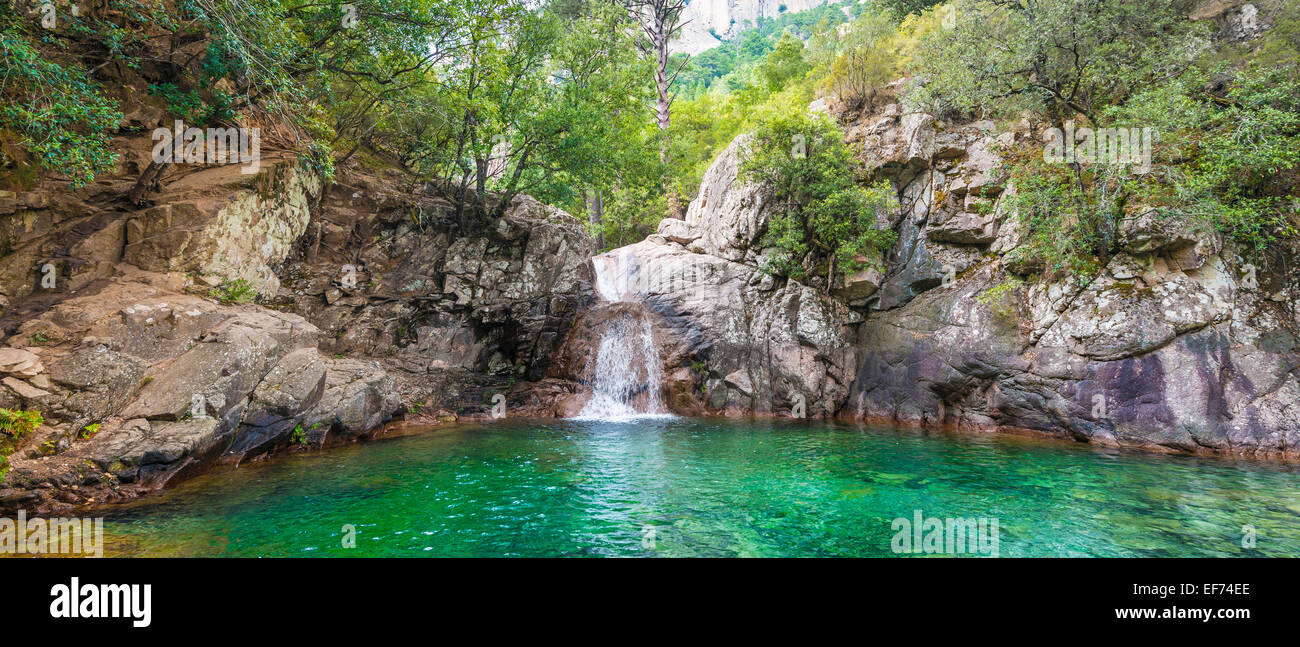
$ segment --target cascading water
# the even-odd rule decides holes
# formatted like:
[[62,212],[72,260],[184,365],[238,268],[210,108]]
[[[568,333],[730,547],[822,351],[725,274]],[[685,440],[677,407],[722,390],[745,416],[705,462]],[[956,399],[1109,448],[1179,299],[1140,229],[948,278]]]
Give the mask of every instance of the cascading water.
[[597,291],[608,304],[603,307],[609,310],[609,316],[597,350],[592,379],[593,391],[591,398],[579,413],[578,419],[628,420],[650,416],[666,416],[659,393],[662,372],[661,361],[654,340],[651,318],[638,301],[634,300],[635,291],[630,289],[636,272],[635,257],[625,251],[598,256],[593,259]]
[[612,303],[628,302],[633,294],[632,286],[637,269],[634,262],[635,258],[629,250],[622,250],[597,256],[592,259],[595,272],[595,283],[598,294],[606,301]]

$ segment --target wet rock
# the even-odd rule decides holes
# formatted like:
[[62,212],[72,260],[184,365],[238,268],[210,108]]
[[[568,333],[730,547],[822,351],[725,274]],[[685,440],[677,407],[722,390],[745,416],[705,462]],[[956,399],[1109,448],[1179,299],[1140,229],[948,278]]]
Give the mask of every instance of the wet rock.
[[378,363],[348,359],[327,359],[324,387],[317,405],[303,417],[305,426],[333,433],[344,438],[353,437],[370,430],[385,422],[401,409],[403,402],[397,397],[395,381]]

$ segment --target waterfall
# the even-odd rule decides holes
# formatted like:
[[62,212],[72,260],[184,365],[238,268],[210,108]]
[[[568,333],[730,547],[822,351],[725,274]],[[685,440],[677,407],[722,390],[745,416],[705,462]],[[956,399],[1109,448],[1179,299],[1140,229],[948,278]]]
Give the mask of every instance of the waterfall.
[[597,256],[593,260],[597,291],[608,304],[601,306],[607,310],[608,317],[596,352],[592,381],[593,391],[591,398],[579,413],[578,419],[623,420],[655,416],[668,416],[661,402],[660,391],[662,368],[658,350],[655,344],[651,317],[627,289],[638,269],[633,255],[628,251]]
[[617,303],[629,301],[632,278],[637,269],[634,263],[634,257],[630,250],[622,250],[596,256],[592,259],[595,272],[595,283],[598,294],[606,301],[612,303]]

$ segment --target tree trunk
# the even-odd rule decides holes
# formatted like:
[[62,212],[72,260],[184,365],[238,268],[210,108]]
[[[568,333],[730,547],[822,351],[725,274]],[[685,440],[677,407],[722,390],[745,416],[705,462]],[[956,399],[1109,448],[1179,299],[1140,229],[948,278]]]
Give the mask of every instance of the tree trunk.
[[667,69],[669,55],[668,46],[670,27],[664,24],[670,17],[664,12],[656,11],[653,21],[653,30],[651,37],[656,57],[655,80],[657,92],[656,119],[658,127],[662,130],[668,128],[670,124],[670,110],[671,98],[669,94],[669,81]]
[[655,110],[656,123],[660,129],[667,129],[670,124],[670,109],[673,98],[669,91],[678,72],[669,73],[669,43],[684,24],[679,22],[682,12],[687,5],[687,0],[629,0],[628,7],[640,24],[646,43],[639,45],[643,56],[654,59],[655,65],[654,77],[657,95]]
[[586,199],[588,204],[589,222],[593,226],[592,229],[596,232],[595,236],[596,248],[603,251],[604,245],[603,231],[600,227],[603,220],[603,197],[600,189],[595,189]]
[[168,163],[153,161],[141,174],[134,186],[129,190],[128,199],[133,204],[139,206],[144,205],[144,197],[147,193],[157,191],[160,187],[162,174]]

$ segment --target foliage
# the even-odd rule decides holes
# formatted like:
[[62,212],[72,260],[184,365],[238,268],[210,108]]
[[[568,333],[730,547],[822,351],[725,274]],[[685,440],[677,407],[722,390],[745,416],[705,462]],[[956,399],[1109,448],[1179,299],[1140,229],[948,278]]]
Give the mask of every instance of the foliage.
[[783,33],[772,51],[763,61],[758,70],[769,91],[777,91],[784,87],[793,80],[801,77],[806,74],[810,67],[804,57],[804,43],[787,31]]
[[35,23],[12,13],[7,3],[0,10],[0,158],[6,167],[17,169],[27,166],[63,174],[75,189],[92,182],[95,175],[112,168],[119,156],[111,150],[111,136],[122,116],[113,102],[104,97],[97,84],[89,80],[85,67],[70,56],[52,57],[38,46]]
[[208,291],[207,296],[226,305],[237,303],[245,303],[252,302],[257,296],[257,292],[246,279],[234,279],[225,281]]
[[976,297],[976,302],[989,308],[1000,318],[1005,321],[1014,321],[1018,312],[1018,302],[1019,294],[1025,285],[1022,281],[1014,277],[1010,277],[1006,280],[989,288]]
[[842,132],[832,119],[821,115],[798,114],[777,119],[759,128],[741,170],[743,179],[762,183],[771,191],[774,208],[764,242],[784,252],[769,261],[769,270],[802,280],[824,265],[827,286],[833,285],[834,273],[844,274],[860,270],[894,241],[893,231],[878,228],[879,219],[898,206],[891,190],[884,182],[865,188],[856,183],[854,157],[844,141]]
[[1002,115],[1017,114],[1020,110],[1041,111],[1057,125],[1079,112],[1096,126],[1098,109],[1116,103],[1148,84],[1180,74],[1205,47],[1205,26],[1186,19],[1194,0],[1097,0],[1083,3],[1076,0],[954,0],[955,17],[951,27],[931,31],[922,42],[912,71],[925,82],[916,86],[912,100],[939,114],[948,111]]
[[774,18],[759,18],[754,25],[737,36],[691,58],[677,81],[681,99],[693,99],[705,94],[722,95],[750,84],[753,72],[762,64],[786,33],[804,41],[834,30],[835,26],[847,22],[846,8],[853,12],[858,11],[858,2],[831,2],[812,9],[796,13],[784,13]]
[[1041,261],[1048,272],[1067,270],[1090,276],[1109,258],[1121,219],[1141,211],[1153,210],[1161,218],[1177,220],[1191,229],[1219,230],[1247,248],[1262,251],[1296,238],[1295,218],[1300,183],[1300,83],[1289,79],[1289,69],[1253,69],[1242,70],[1222,99],[1205,94],[1206,76],[1193,71],[1176,81],[1152,88],[1102,112],[1110,124],[1151,128],[1158,136],[1150,175],[1136,176],[1125,166],[1098,164],[1073,166],[1043,162],[1039,148],[1011,156],[1007,166],[1017,193],[1012,204],[1026,226],[1027,238],[1016,255]]
[[39,412],[4,408],[0,408],[0,431],[16,440],[36,430],[45,421]]
[[528,11],[523,3],[497,0],[476,5],[483,16],[458,30],[456,38],[461,44],[457,65],[444,69],[435,103],[439,111],[405,159],[420,172],[440,178],[453,187],[456,195],[474,203],[474,211],[487,211],[486,191],[495,190],[503,194],[496,208],[499,214],[514,196],[525,191],[551,202],[577,203],[584,187],[612,187],[625,173],[635,177],[648,171],[646,144],[652,143],[644,117],[649,67],[635,54],[626,13],[612,4],[595,2],[581,8],[566,7],[566,16],[554,11]]
[[871,103],[879,88],[899,77],[901,59],[900,54],[901,38],[892,14],[867,12],[847,26],[843,33],[835,32],[833,39],[826,42],[831,58],[822,86],[828,93],[838,97],[848,110],[857,110]]
[[943,3],[945,0],[876,0],[877,4],[893,11],[900,15],[916,14],[935,6]]

